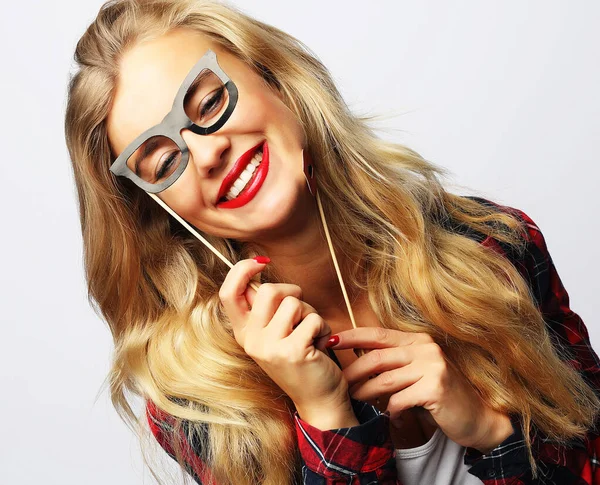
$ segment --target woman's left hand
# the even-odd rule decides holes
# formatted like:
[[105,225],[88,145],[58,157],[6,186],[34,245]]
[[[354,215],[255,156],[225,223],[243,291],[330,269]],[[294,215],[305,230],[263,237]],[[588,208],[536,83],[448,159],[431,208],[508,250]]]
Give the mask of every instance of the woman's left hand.
[[[361,327],[336,333],[340,339],[339,343],[331,348],[337,350],[355,348],[373,349],[342,370],[349,384],[349,395],[355,399],[366,401],[384,396],[389,398],[387,409],[392,421],[399,419],[402,412],[413,407],[420,406],[430,413],[431,417],[449,438],[462,446],[475,448],[484,453],[489,452],[514,432],[508,415],[489,408],[465,377],[447,359],[441,347],[426,333],[412,333],[378,327]],[[361,384],[365,379],[374,374],[379,375]]]

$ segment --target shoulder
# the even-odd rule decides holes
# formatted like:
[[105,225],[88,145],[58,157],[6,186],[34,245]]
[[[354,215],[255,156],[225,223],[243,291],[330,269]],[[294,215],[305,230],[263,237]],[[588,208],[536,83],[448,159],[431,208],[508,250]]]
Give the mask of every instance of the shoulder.
[[526,213],[521,209],[507,205],[503,205],[498,203],[481,197],[466,196],[488,206],[493,207],[500,211],[510,214],[520,221],[526,230],[527,238],[527,242],[532,245],[537,247],[544,252],[548,252],[544,238],[540,229],[536,222]]
[[502,255],[512,263],[528,283],[538,304],[542,305],[544,295],[547,295],[551,284],[551,272],[554,268],[552,258],[549,252],[545,237],[537,223],[523,210],[509,205],[505,205],[479,196],[462,195],[465,197],[512,216],[521,223],[523,238],[523,245],[519,248],[500,240],[469,228],[462,224],[451,221],[445,225],[453,231],[475,240],[483,246],[489,248]]
[[[479,196],[463,195],[461,197],[470,199],[495,210],[512,216],[521,223],[527,249],[533,246],[543,253],[547,253],[547,248],[542,233],[536,222],[526,213],[522,210],[518,208],[502,204]],[[483,245],[498,251],[513,259],[517,258],[522,255],[515,253],[515,249],[511,245],[475,230],[463,224],[451,219],[444,225],[449,229],[478,241]]]
[[173,442],[175,430],[175,420],[172,416],[158,408],[154,402],[150,400],[147,400],[145,410],[147,420],[150,430],[160,445],[171,457],[175,459],[174,444]]
[[[175,450],[177,448],[181,451],[182,455],[184,468],[198,484],[211,483],[212,475],[206,464],[207,460],[202,445],[208,439],[208,429],[206,423],[200,426],[194,426],[192,431],[189,421],[179,420],[159,408],[152,400],[148,399],[145,406],[146,417],[151,431],[158,443],[173,460],[178,461]],[[201,436],[197,436],[199,429]]]
[[471,199],[481,204],[497,210],[497,211],[506,213],[513,216],[519,220],[526,228],[530,239],[534,238],[541,233],[541,232],[538,226],[529,215],[522,210],[508,205],[504,205],[494,201],[478,196],[464,195],[460,197]]

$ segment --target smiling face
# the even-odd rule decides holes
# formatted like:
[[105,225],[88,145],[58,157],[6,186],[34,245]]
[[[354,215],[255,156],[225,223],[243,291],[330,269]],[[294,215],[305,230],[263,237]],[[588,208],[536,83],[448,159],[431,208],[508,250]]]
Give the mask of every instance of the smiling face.
[[[200,33],[189,30],[179,29],[159,38],[139,44],[126,51],[121,61],[115,98],[107,120],[109,143],[114,154],[118,155],[141,133],[160,122],[170,110],[179,87],[190,70],[209,49],[216,53],[218,64],[238,88],[238,101],[230,117],[219,130],[208,135],[198,135],[187,129],[182,130],[181,135],[190,150],[187,168],[172,185],[157,195],[182,218],[208,234],[246,241],[257,241],[291,233],[303,226],[314,206],[313,199],[308,190],[302,169],[302,152],[305,142],[302,128],[294,114],[284,103],[278,91],[270,86],[250,67]],[[219,197],[224,186],[229,187],[232,182],[238,190],[245,184],[244,192],[225,205]],[[264,143],[268,146],[259,165],[254,169],[247,152]],[[218,116],[219,105],[214,102],[216,91],[204,93],[200,105],[207,109],[214,105]],[[157,162],[168,160],[173,147],[167,147],[152,152]],[[255,190],[259,178],[263,183]],[[235,197],[235,189],[227,197]],[[243,195],[250,191],[250,197]]]

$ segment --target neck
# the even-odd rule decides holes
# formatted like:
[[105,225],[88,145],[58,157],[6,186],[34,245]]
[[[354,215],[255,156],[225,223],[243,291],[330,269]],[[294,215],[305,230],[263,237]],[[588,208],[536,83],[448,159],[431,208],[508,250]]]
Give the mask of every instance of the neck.
[[[321,221],[316,199],[312,198],[310,208],[306,212],[307,216],[300,224],[296,224],[294,232],[287,232],[276,238],[270,237],[268,241],[258,243],[260,248],[264,250],[271,260],[269,266],[273,267],[281,278],[282,282],[295,284],[301,287],[303,292],[302,300],[314,307],[323,318],[333,318],[348,314],[340,285]],[[343,254],[336,254],[337,260],[340,267],[344,267],[348,261]],[[353,302],[354,289],[348,286],[348,282],[344,281],[349,298]]]

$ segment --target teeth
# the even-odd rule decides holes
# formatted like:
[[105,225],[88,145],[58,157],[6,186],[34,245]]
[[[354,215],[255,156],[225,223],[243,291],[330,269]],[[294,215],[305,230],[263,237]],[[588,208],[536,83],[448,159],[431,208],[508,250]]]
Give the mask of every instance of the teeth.
[[262,149],[260,149],[254,156],[240,175],[236,180],[231,187],[229,191],[226,195],[226,199],[230,200],[238,196],[239,194],[244,188],[254,173],[256,169],[262,160]]

